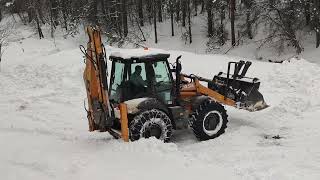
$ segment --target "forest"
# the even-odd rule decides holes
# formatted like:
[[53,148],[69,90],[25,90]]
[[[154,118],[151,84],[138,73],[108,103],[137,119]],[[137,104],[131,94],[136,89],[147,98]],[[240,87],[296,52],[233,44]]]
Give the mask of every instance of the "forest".
[[[157,43],[161,38],[158,34],[158,27],[160,23],[169,22],[171,32],[167,36],[181,36],[181,40],[192,45],[193,39],[193,25],[196,17],[200,17],[204,18],[206,23],[202,24],[205,31],[201,32],[207,39],[206,45],[209,51],[215,49],[225,46],[232,47],[239,46],[244,42],[248,43],[253,42],[258,44],[258,48],[263,48],[265,45],[272,46],[280,52],[287,48],[294,49],[297,54],[303,52],[304,48],[301,41],[305,34],[312,34],[314,47],[318,48],[320,44],[320,5],[319,0],[0,0],[0,21],[5,13],[19,19],[24,23],[35,27],[40,39],[45,37],[42,31],[42,25],[50,25],[53,37],[56,28],[61,28],[65,30],[66,35],[74,36],[79,33],[79,29],[85,25],[96,25],[101,28],[111,44],[114,44],[120,47],[126,43],[132,43],[137,46],[146,41],[144,27],[148,26],[153,28],[154,43]],[[179,34],[175,34],[175,28],[181,28],[183,31]]]

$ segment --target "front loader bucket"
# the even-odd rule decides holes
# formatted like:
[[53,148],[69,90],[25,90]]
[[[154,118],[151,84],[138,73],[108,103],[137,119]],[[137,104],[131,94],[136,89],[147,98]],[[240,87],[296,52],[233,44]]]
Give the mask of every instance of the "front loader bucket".
[[218,76],[215,76],[213,81],[208,83],[208,88],[218,92],[223,95],[235,101],[237,105],[237,108],[242,109],[244,109],[252,112],[253,111],[258,111],[267,108],[268,106],[265,101],[263,95],[259,92],[259,88],[260,84],[259,80],[255,78],[246,78],[246,77],[239,79],[234,80],[230,80],[229,86],[227,86],[227,78],[225,77],[222,74]]
[[[214,77],[212,81],[208,82],[208,88],[209,88],[225,96],[226,97],[235,101],[238,109],[244,109],[250,111],[258,111],[270,107],[266,103],[262,94],[259,92],[260,82],[258,78],[244,77],[247,71],[251,64],[252,63],[248,61],[246,62],[242,61],[237,62],[229,62],[228,67],[228,73],[220,73]],[[230,75],[230,69],[232,63],[235,67],[234,69],[234,73]]]
[[243,99],[242,100],[241,99],[239,104],[240,106],[239,108],[247,110],[252,112],[253,111],[258,111],[266,108],[269,107],[266,103],[263,96],[258,90],[259,89],[252,89],[252,91],[248,93],[250,94],[245,95]]

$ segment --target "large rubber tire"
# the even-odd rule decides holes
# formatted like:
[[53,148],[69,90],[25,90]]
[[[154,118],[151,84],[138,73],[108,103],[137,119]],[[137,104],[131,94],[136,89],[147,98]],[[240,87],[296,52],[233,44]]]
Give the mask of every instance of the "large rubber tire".
[[213,139],[219,136],[224,133],[227,126],[228,121],[227,118],[228,117],[225,108],[220,104],[211,100],[208,100],[204,102],[194,111],[192,120],[191,121],[191,127],[196,137],[201,141],[212,139]]
[[161,110],[157,109],[152,109],[150,110],[146,109],[148,110],[143,110],[136,114],[131,122],[130,121],[129,132],[131,141],[135,141],[143,137],[146,138],[150,138],[148,137],[154,136],[159,139],[165,141],[163,142],[167,142],[170,140],[172,133],[172,125],[171,120],[167,114]]

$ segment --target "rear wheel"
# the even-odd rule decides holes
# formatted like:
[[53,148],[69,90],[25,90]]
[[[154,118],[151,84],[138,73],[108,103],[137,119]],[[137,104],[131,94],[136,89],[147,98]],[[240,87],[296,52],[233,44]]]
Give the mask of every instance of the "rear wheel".
[[153,137],[157,137],[155,138],[165,141],[163,142],[167,142],[170,140],[172,133],[172,125],[171,120],[168,115],[164,112],[160,110],[156,109],[152,109],[150,110],[144,110],[139,113],[136,115],[134,117],[130,124],[129,130],[130,134],[130,139],[133,141],[137,140],[143,137],[146,138]]
[[224,133],[228,123],[226,111],[222,105],[216,102],[209,100],[200,105],[197,109],[193,114],[193,119],[191,122],[191,127],[195,135],[198,139],[202,141],[216,138],[217,137]]

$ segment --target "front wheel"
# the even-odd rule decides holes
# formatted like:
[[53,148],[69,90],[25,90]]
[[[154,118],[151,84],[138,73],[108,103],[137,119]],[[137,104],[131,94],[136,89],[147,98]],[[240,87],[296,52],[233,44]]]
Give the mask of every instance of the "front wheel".
[[199,106],[193,114],[193,119],[191,122],[191,127],[195,135],[198,139],[202,141],[216,138],[217,137],[224,133],[228,123],[226,111],[222,105],[216,102],[209,100]]
[[158,139],[162,140],[167,143],[170,139],[172,134],[172,127],[171,120],[167,114],[160,110],[156,109],[152,109],[150,110],[146,110],[142,111],[136,115],[134,117],[130,124],[129,130],[130,136],[131,141],[134,141],[144,137],[144,138],[155,137]]

